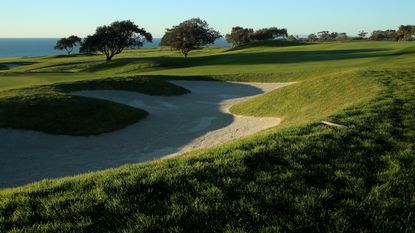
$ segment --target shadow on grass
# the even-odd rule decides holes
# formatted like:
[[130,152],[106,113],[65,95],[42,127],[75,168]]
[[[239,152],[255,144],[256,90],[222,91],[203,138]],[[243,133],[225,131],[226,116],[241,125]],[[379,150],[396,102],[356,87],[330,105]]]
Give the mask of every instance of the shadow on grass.
[[74,58],[81,57],[89,57],[102,56],[99,54],[81,54],[77,53],[79,54],[71,54],[69,55],[65,54],[52,56],[52,58],[72,58],[76,57]]
[[3,62],[5,63],[0,63],[0,70],[6,70],[11,69],[17,67],[31,65],[39,63],[37,62]]
[[249,48],[262,47],[285,47],[294,46],[313,45],[305,42],[296,42],[288,41],[274,40],[270,40],[268,41],[255,41],[248,44],[243,45],[232,48],[226,51],[235,51]]
[[[397,56],[409,54],[415,54],[414,50],[399,51],[398,53],[386,53],[391,50],[385,49],[352,49],[348,50],[323,50],[301,51],[288,51],[268,52],[252,53],[222,54],[209,56],[193,57],[161,57],[139,58],[124,58],[116,59],[110,63],[94,65],[89,68],[84,70],[86,72],[96,72],[119,68],[130,65],[136,65],[140,64],[143,66],[138,66],[137,70],[160,68],[182,68],[211,65],[248,65],[271,64],[284,64],[310,62],[332,61],[339,60],[361,59],[366,58],[375,58],[391,56]],[[133,68],[128,71],[135,71]]]
[[[393,52],[389,49],[354,49],[332,50],[291,51],[259,52],[250,53],[242,51],[238,53],[225,53],[207,56],[189,57],[179,57],[163,56],[153,57],[121,58],[116,58],[112,61],[108,63],[102,62],[81,62],[60,64],[56,64],[45,67],[37,68],[31,71],[50,73],[55,73],[74,72],[67,69],[76,67],[78,70],[75,72],[85,72],[89,73],[109,71],[117,73],[124,73],[162,69],[186,68],[191,67],[215,65],[249,65],[272,64],[288,64],[310,62],[319,62],[371,58],[391,57],[411,54],[415,54],[415,49],[411,48],[406,49]],[[299,45],[296,41],[292,46]],[[46,70],[51,67],[53,70]]]

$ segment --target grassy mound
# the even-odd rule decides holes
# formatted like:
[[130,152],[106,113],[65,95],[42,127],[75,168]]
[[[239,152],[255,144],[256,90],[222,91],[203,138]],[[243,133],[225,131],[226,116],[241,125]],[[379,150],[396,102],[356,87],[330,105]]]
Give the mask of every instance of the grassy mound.
[[304,80],[286,87],[233,106],[230,111],[238,115],[265,116],[279,117],[283,119],[284,124],[288,125],[305,123],[311,120],[316,120],[323,119],[359,101],[367,100],[376,95],[380,88],[378,84],[374,82],[373,77],[367,76],[365,73],[352,71],[333,73]]
[[0,127],[20,129],[35,130],[53,134],[78,135],[91,135],[115,131],[137,122],[149,115],[145,111],[124,105],[108,101],[71,95],[69,92],[83,90],[123,90],[139,92],[150,95],[177,95],[189,93],[189,91],[160,79],[141,77],[130,77],[128,78],[113,78],[73,82],[29,88],[8,90],[0,92]]
[[6,190],[0,193],[0,231],[79,232],[304,232],[394,232],[415,230],[415,225],[411,218],[415,210],[413,201],[415,190],[415,149],[413,143],[415,139],[415,100],[414,96],[415,85],[413,72],[385,71],[366,73],[382,85],[382,91],[376,98],[354,106],[332,117],[333,121],[346,125],[345,129],[337,129],[314,123],[265,134],[213,150],[190,154],[186,156],[137,165],[54,181],[45,181],[17,189]]

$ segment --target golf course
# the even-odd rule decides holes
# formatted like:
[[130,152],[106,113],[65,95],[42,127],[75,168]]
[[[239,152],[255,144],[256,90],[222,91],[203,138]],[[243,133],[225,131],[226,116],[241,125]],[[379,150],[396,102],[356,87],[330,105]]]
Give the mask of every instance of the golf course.
[[[107,63],[101,55],[63,55],[32,58],[0,58],[0,151],[3,159],[0,165],[0,232],[411,232],[415,231],[415,42],[362,41],[311,43],[271,41],[258,43],[254,42],[240,48],[212,47],[191,51],[188,57],[166,48],[127,50]],[[233,130],[221,131],[226,138],[237,135],[230,140],[208,141],[207,145],[190,147],[199,139],[214,140],[219,134],[208,135],[213,132],[233,126]],[[254,129],[235,134],[245,124]],[[188,129],[186,136],[170,135],[172,131],[182,133]],[[167,143],[180,138],[173,146]],[[241,124],[233,125],[239,119]]]

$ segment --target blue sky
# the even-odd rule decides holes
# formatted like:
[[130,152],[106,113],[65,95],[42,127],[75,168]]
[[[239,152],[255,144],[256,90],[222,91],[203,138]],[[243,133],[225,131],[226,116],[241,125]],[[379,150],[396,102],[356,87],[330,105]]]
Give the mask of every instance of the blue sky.
[[207,20],[210,26],[224,34],[230,31],[233,26],[239,26],[257,28],[274,26],[287,28],[290,34],[299,35],[304,35],[324,30],[343,32],[354,35],[361,30],[371,31],[377,29],[397,28],[400,24],[415,24],[415,0],[297,0],[293,1],[283,0],[211,0],[207,1],[189,0],[161,0],[155,1],[129,0],[1,0],[0,27],[0,37],[61,37],[73,34],[81,36],[92,34],[97,26],[108,24],[116,20],[130,19],[153,34],[154,37],[162,37],[165,27],[170,27],[190,18],[197,17]]

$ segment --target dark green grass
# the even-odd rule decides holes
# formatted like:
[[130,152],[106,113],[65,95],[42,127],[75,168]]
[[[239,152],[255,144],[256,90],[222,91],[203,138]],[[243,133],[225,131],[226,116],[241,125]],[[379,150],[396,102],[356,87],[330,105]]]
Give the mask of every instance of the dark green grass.
[[279,40],[268,40],[266,41],[254,41],[247,44],[236,47],[229,49],[229,51],[234,51],[248,48],[263,47],[280,47],[295,46],[306,45],[310,43],[302,42],[289,41]]
[[127,78],[111,78],[50,85],[29,88],[8,90],[0,92],[0,127],[41,131],[53,134],[78,135],[91,135],[115,131],[137,122],[149,115],[145,111],[124,105],[108,101],[71,95],[69,92],[83,90],[122,90],[138,92],[150,95],[179,95],[189,93],[186,89],[177,86],[157,78],[137,77],[129,77]]
[[382,57],[388,56],[388,49],[381,48],[377,49],[355,49],[333,50],[325,50],[289,51],[267,51],[244,53],[245,52],[235,53],[228,53],[214,54],[210,56],[180,57],[169,56],[137,58],[122,58],[115,60],[108,64],[104,63],[95,65],[85,70],[87,72],[94,72],[106,70],[112,70],[129,65],[135,65],[125,70],[122,69],[118,72],[145,71],[157,68],[171,69],[174,68],[183,68],[203,66],[230,65],[250,65],[285,64],[307,62],[318,62],[342,60],[347,60]]
[[414,232],[415,196],[415,76],[413,70],[403,71],[367,71],[366,76],[374,78],[383,88],[376,98],[361,103],[332,116],[329,120],[348,126],[341,129],[334,128],[311,122],[306,125],[271,131],[225,146],[164,160],[136,165],[70,178],[53,181],[46,181],[15,189],[5,190],[0,193],[0,231],[51,232],[249,232]]
[[67,92],[77,91],[84,90],[122,90],[129,91],[138,92],[149,95],[158,96],[170,96],[181,95],[190,93],[190,91],[182,87],[166,82],[166,79],[161,78],[161,76],[130,76],[128,77],[122,77],[102,79],[82,81],[67,83],[58,84],[54,85],[57,89]]

